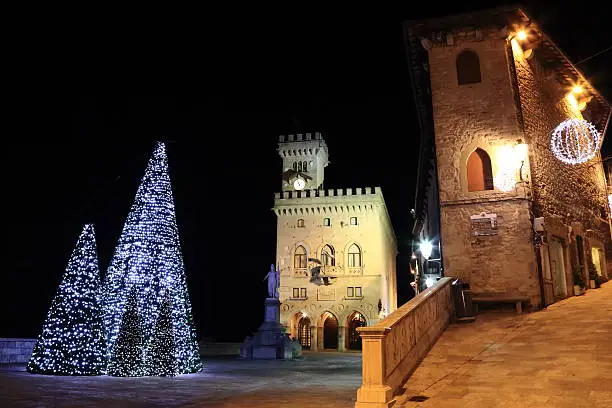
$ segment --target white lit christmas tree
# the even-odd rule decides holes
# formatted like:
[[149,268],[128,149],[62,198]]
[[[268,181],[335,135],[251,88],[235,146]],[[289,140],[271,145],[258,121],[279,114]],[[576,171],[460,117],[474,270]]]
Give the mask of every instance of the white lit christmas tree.
[[106,342],[104,330],[103,315],[99,297],[100,289],[100,280],[94,230],[93,224],[86,224],[83,229],[71,256],[61,283],[51,305],[40,336],[37,342],[26,370],[31,373],[55,375],[101,375],[106,367]]
[[172,294],[171,303],[173,331],[176,349],[175,353],[179,374],[197,372],[202,368],[188,293],[169,174],[165,145],[158,141],[148,165],[125,224],[105,279],[104,298],[105,322],[109,355],[113,351],[119,331],[124,305],[131,290],[136,287],[138,309],[143,319],[143,329],[146,346],[152,343],[157,317],[164,299],[166,288],[170,289]]
[[175,376],[178,372],[178,367],[177,360],[175,356],[176,350],[173,330],[171,305],[172,301],[169,290],[168,291],[161,306],[156,323],[153,337],[148,352],[148,356],[146,366],[147,374],[153,376]]
[[118,336],[111,354],[107,370],[107,374],[111,376],[132,377],[144,376],[146,373],[144,363],[144,334],[142,328],[142,323],[138,309],[137,300],[136,287],[134,287],[128,298],[122,318]]

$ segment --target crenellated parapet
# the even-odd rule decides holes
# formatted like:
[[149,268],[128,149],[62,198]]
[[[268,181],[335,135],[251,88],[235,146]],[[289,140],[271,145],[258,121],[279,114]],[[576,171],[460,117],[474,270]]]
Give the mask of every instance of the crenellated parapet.
[[366,187],[364,188],[323,189],[296,191],[285,191],[281,193],[275,193],[274,212],[279,216],[285,215],[316,214],[351,212],[373,211],[378,208],[385,205],[380,187]]

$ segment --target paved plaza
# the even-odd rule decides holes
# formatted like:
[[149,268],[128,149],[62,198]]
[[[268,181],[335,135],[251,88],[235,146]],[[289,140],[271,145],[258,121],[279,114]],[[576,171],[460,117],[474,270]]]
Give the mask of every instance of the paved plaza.
[[[442,336],[408,382],[395,407],[484,408],[536,407],[543,408],[612,408],[612,281],[599,289],[589,291],[583,296],[566,299],[539,312],[517,315],[512,312],[488,312],[479,316],[476,322],[450,326]],[[284,407],[353,408],[361,372],[361,355],[357,353],[306,353],[301,361],[243,361],[233,357],[205,357],[206,368],[204,373],[168,378],[56,377],[27,374],[22,366],[0,367],[0,407],[192,407],[250,407],[261,408]],[[429,397],[423,402],[408,401],[413,396]]]

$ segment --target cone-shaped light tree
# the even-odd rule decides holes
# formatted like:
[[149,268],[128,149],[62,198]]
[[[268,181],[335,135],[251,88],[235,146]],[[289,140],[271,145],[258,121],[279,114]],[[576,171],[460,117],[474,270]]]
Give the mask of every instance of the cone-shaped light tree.
[[144,363],[144,334],[142,328],[142,320],[138,310],[136,288],[135,286],[131,292],[125,305],[125,310],[122,317],[119,333],[111,354],[107,370],[107,374],[112,376],[135,377],[146,375]]
[[106,367],[106,342],[104,330],[103,313],[100,303],[100,280],[94,230],[93,224],[86,224],[83,229],[70,258],[61,283],[53,300],[43,327],[28,364],[27,371],[33,373],[55,375],[101,375]]
[[131,290],[135,287],[138,307],[143,320],[142,324],[146,347],[151,344],[159,311],[164,299],[165,289],[169,288],[172,294],[171,303],[173,331],[176,349],[175,354],[178,366],[178,373],[188,373],[197,372],[202,368],[193,320],[191,304],[189,299],[176,219],[165,145],[159,141],[150,159],[130,212],[128,216],[105,278],[104,297],[105,323],[107,334],[108,353],[111,354],[118,335],[125,303]]
[[176,356],[176,349],[173,330],[171,305],[172,301],[170,291],[168,291],[165,296],[158,315],[152,340],[149,348],[146,366],[148,375],[155,376],[175,376],[178,372],[178,366]]

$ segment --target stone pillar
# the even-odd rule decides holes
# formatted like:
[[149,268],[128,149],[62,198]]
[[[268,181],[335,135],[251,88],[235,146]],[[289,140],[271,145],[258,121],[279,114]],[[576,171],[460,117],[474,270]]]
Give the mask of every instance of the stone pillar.
[[362,384],[357,393],[357,399],[355,404],[355,408],[387,408],[392,404],[389,404],[393,396],[393,390],[386,383],[385,338],[387,334],[392,329],[384,327],[361,327],[357,329],[362,339]]
[[322,327],[317,327],[317,349],[321,351],[325,350],[324,349],[324,328]]
[[280,323],[280,301],[276,298],[265,298],[265,315],[264,322],[273,322]]
[[318,351],[318,343],[317,328],[314,324],[313,326],[310,326],[311,334],[311,351]]
[[342,352],[346,351],[346,330],[345,326],[338,326],[338,351]]

